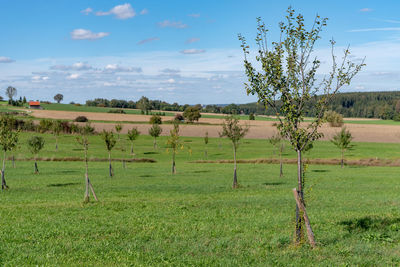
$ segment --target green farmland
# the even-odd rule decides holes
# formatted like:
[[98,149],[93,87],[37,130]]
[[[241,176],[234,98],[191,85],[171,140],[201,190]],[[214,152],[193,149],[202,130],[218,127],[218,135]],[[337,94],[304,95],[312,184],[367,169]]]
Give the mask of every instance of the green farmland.
[[[38,161],[40,174],[34,175],[33,162],[24,160],[31,157],[26,146],[26,139],[33,134],[22,133],[20,147],[16,152],[16,169],[8,160],[6,168],[6,179],[10,189],[0,193],[0,220],[2,227],[0,234],[0,264],[8,266],[36,265],[91,266],[131,265],[136,266],[294,266],[399,265],[400,220],[399,167],[373,167],[353,166],[309,165],[306,176],[307,209],[319,247],[312,250],[306,245],[299,247],[293,246],[294,214],[295,202],[291,191],[296,185],[296,165],[284,165],[284,177],[279,179],[279,164],[238,164],[239,189],[231,189],[233,164],[206,163],[202,164],[190,162],[205,159],[203,138],[183,137],[186,146],[177,154],[177,175],[171,175],[171,156],[165,147],[166,137],[158,138],[159,150],[154,150],[150,136],[140,136],[135,145],[136,158],[154,158],[156,163],[126,163],[125,170],[121,162],[113,162],[116,176],[109,178],[107,162],[89,162],[89,176],[100,201],[83,204],[84,188],[84,162],[67,160],[72,157],[83,157],[83,152],[72,134],[60,137],[58,153],[54,149],[54,137],[46,133],[46,147],[38,156],[47,160],[57,158],[67,161]],[[389,159],[400,158],[400,145],[371,143],[356,143],[355,149],[346,153],[350,160],[376,157]],[[244,139],[238,151],[239,160],[275,157],[272,146],[265,140]],[[229,141],[211,138],[208,147],[208,160],[232,159],[232,150]],[[312,158],[339,158],[339,151],[329,142],[317,142],[313,150],[304,157]],[[100,136],[92,136],[90,140],[89,158],[93,160],[108,157]],[[114,158],[129,158],[129,143],[118,143],[112,153]],[[286,147],[285,158],[294,158],[295,154]]]

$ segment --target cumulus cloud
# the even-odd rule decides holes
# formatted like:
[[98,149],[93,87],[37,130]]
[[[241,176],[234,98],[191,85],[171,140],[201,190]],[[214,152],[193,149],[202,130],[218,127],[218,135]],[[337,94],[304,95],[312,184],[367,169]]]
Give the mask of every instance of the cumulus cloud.
[[187,42],[185,43],[189,44],[194,43],[200,41],[200,39],[198,38],[191,38],[185,41]]
[[93,69],[94,68],[90,65],[84,62],[78,62],[71,65],[55,65],[50,67],[51,70],[57,70],[66,71],[73,70],[80,71]]
[[370,8],[363,8],[359,10],[361,11],[359,12],[370,12],[374,10]]
[[199,18],[200,16],[200,14],[190,14],[187,16],[195,18]]
[[148,10],[146,8],[144,9],[140,12],[140,15],[144,15],[148,14]]
[[159,38],[157,37],[150,37],[152,38],[148,38],[140,41],[136,44],[140,45],[148,43],[159,40]]
[[181,51],[179,51],[183,54],[199,54],[204,53],[207,51],[203,49],[186,49]]
[[74,40],[94,40],[103,38],[109,35],[110,33],[105,32],[101,32],[95,33],[89,30],[83,29],[76,29],[71,32],[71,38]]
[[143,71],[142,70],[140,67],[129,67],[121,66],[117,64],[109,64],[104,68],[104,72],[107,73],[125,72],[135,72],[139,73]]
[[68,81],[69,80],[74,80],[79,78],[80,76],[80,74],[74,73],[67,76]]
[[173,28],[177,28],[181,29],[189,27],[188,26],[188,25],[181,22],[180,21],[178,22],[168,20],[164,20],[164,21],[158,23],[159,27],[164,28],[168,28],[166,27]]
[[0,63],[11,63],[16,61],[8,57],[0,56]]
[[87,15],[88,15],[93,12],[93,9],[89,7],[85,9],[80,12],[84,14]]
[[106,12],[99,11],[95,13],[97,16],[101,16],[114,15],[116,18],[121,19],[127,19],[136,16],[136,14],[134,10],[130,4],[128,3],[126,3],[122,5],[118,5]]

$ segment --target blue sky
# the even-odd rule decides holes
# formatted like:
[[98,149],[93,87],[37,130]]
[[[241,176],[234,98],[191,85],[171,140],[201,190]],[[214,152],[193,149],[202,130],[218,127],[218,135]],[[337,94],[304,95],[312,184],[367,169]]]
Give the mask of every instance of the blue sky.
[[[366,57],[366,67],[344,91],[363,91],[398,90],[400,78],[400,1],[292,1],[240,0],[167,1],[61,0],[53,1],[35,0],[1,0],[0,5],[0,95],[4,95],[5,88],[10,85],[17,88],[19,96],[25,96],[29,99],[51,100],[56,93],[63,93],[65,102],[80,102],[97,97],[136,100],[142,96],[173,102],[194,104],[223,103],[246,103],[257,99],[246,95],[244,87],[243,57],[236,34],[241,33],[250,40],[255,39],[256,17],[261,16],[271,30],[270,35],[272,40],[276,38],[279,21],[284,19],[286,9],[290,5],[305,16],[307,22],[311,22],[316,14],[329,18],[328,26],[324,31],[315,53],[323,61],[329,61],[329,39],[333,37],[337,42],[337,55],[350,43],[354,60]],[[319,74],[325,74],[328,66],[322,66]]]

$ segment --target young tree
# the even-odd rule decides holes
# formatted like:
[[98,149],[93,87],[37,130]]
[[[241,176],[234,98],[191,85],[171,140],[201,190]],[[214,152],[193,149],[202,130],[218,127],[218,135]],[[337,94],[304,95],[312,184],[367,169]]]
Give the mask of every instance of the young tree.
[[205,156],[207,160],[208,153],[207,152],[207,146],[209,141],[208,132],[209,131],[206,131],[204,139],[205,147]]
[[149,135],[153,137],[154,139],[153,145],[154,149],[158,149],[157,148],[156,138],[159,137],[162,132],[162,128],[157,124],[153,124],[151,128],[149,130]]
[[192,123],[199,120],[201,116],[200,112],[200,108],[196,106],[188,106],[183,113],[183,116],[187,122]]
[[134,154],[133,148],[134,142],[140,134],[139,130],[137,128],[133,128],[130,130],[128,130],[128,136],[127,134],[128,139],[131,143],[131,155],[135,155]]
[[[332,99],[342,86],[349,85],[351,80],[361,69],[364,63],[356,64],[349,60],[349,48],[345,49],[343,59],[338,65],[334,51],[335,42],[331,39],[332,62],[330,74],[317,81],[316,73],[321,63],[313,54],[316,42],[320,37],[321,30],[326,26],[327,19],[317,16],[310,31],[305,28],[303,16],[300,14],[296,16],[294,11],[290,6],[287,11],[286,22],[279,23],[280,33],[280,40],[271,43],[267,38],[268,30],[260,18],[257,19],[258,23],[256,42],[258,46],[258,54],[255,59],[261,66],[262,70],[257,70],[254,64],[248,60],[250,50],[245,38],[239,34],[244,54],[244,64],[248,81],[245,85],[248,94],[257,95],[260,102],[267,106],[272,107],[278,119],[278,129],[283,137],[287,138],[296,152],[298,164],[297,176],[298,184],[297,191],[303,205],[305,206],[304,195],[304,182],[302,174],[302,152],[309,144],[323,135],[317,131],[323,121],[323,115]],[[304,113],[310,100],[315,100],[316,117],[308,124],[301,124],[304,120]],[[302,238],[302,222],[298,205],[296,211],[296,241],[300,242]],[[317,93],[323,94],[316,99]]]
[[350,131],[343,127],[340,132],[333,136],[331,142],[338,147],[341,151],[341,168],[345,167],[344,166],[344,152],[352,147],[351,142],[353,138]]
[[28,147],[30,151],[34,156],[34,162],[35,160],[34,166],[34,170],[35,174],[38,174],[39,172],[37,162],[37,158],[38,154],[43,148],[45,144],[45,141],[43,137],[37,136],[33,136],[29,139],[28,140]]
[[90,188],[93,195],[93,196],[97,202],[98,200],[93,187],[90,181],[88,174],[88,156],[89,140],[88,136],[94,132],[94,128],[92,127],[91,127],[90,123],[87,123],[84,127],[80,128],[80,136],[76,138],[77,142],[82,145],[84,150],[85,168],[85,182],[86,188],[84,198],[84,203],[90,202],[89,201],[89,188]]
[[152,115],[149,121],[150,124],[162,124],[162,120],[161,116],[157,115]]
[[116,143],[116,140],[113,132],[111,131],[109,131],[103,130],[102,135],[101,135],[103,140],[105,141],[106,149],[108,150],[109,158],[109,176],[112,177],[114,176],[111,160],[111,152],[114,147]]
[[10,86],[6,88],[6,95],[8,96],[10,104],[14,103],[13,102],[13,98],[17,93],[17,89],[11,86]]
[[[279,154],[280,166],[280,177],[283,177],[283,167],[282,154],[284,150],[284,143],[282,137],[278,134],[274,135],[268,139],[271,145],[277,150]],[[275,150],[274,153],[275,155]]]
[[57,120],[53,121],[51,130],[53,135],[54,135],[55,139],[55,151],[58,151],[58,139],[61,132],[63,128],[61,120]]
[[63,95],[61,94],[57,94],[54,96],[54,100],[58,103],[60,103],[63,99]]
[[181,141],[180,140],[179,129],[179,125],[176,121],[174,124],[174,128],[170,131],[170,136],[167,142],[168,147],[172,150],[172,174],[176,174],[176,170],[175,157],[178,149],[183,147],[183,145]]
[[124,126],[120,123],[118,123],[115,125],[115,129],[117,133],[117,138],[119,142],[120,139],[120,132],[122,131],[123,127]]
[[220,136],[229,138],[231,141],[233,146],[234,158],[234,165],[233,188],[237,188],[238,187],[237,176],[237,169],[236,156],[237,150],[239,146],[240,141],[247,133],[250,127],[246,126],[240,126],[239,121],[236,117],[232,116],[227,116],[224,121],[222,127],[222,132]]
[[5,176],[5,169],[6,153],[16,147],[18,143],[19,131],[15,131],[13,128],[12,121],[13,120],[6,116],[1,116],[0,121],[0,145],[3,151],[3,159],[1,173],[1,178],[2,190],[8,189],[9,188],[6,183]]

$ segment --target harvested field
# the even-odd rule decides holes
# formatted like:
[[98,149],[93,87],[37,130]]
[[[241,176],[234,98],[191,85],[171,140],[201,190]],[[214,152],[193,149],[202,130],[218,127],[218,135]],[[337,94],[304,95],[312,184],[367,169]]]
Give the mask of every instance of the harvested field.
[[[131,128],[136,127],[140,130],[142,134],[147,134],[148,130],[151,126],[147,123],[151,116],[147,115],[116,114],[110,113],[75,112],[59,111],[33,110],[32,115],[39,118],[64,119],[72,120],[79,116],[86,116],[89,120],[106,121],[114,122],[121,121],[125,122],[129,121],[136,122],[133,124],[125,123],[122,133],[126,133]],[[346,124],[346,126],[351,132],[356,142],[375,142],[396,143],[400,142],[400,126],[392,125],[356,124]],[[213,118],[201,118],[199,122],[213,124],[216,125],[202,125],[182,124],[180,133],[184,136],[189,136],[200,137],[204,136],[207,130],[210,137],[218,137],[221,130],[220,124],[223,122],[223,119]],[[276,131],[275,122],[271,121],[248,121],[242,120],[241,123],[250,125],[250,129],[247,138],[261,139],[271,137]],[[321,128],[321,132],[325,134],[322,140],[330,140],[334,134],[340,130],[340,128],[334,128],[326,124]],[[108,123],[95,122],[91,124],[99,131],[114,129],[114,124]],[[162,125],[163,131],[162,135],[168,135],[173,126],[171,125]],[[174,117],[163,117],[164,121],[172,120]],[[143,124],[138,124],[138,122],[143,122]]]

